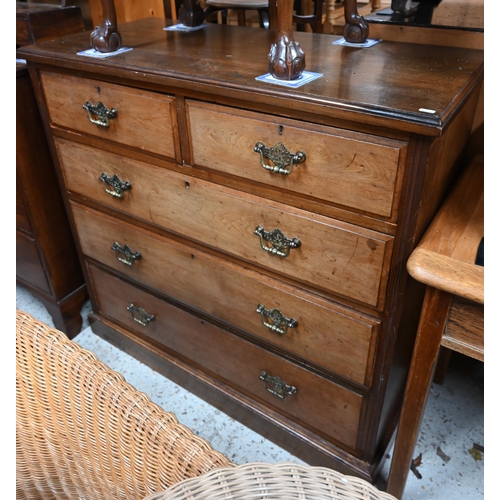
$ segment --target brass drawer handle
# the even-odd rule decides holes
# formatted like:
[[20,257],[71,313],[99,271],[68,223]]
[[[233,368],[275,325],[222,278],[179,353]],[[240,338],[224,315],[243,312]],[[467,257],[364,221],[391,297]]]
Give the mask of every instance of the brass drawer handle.
[[285,397],[291,396],[297,393],[296,387],[287,385],[279,376],[275,377],[268,375],[266,371],[262,371],[259,378],[265,382],[265,387],[267,391],[279,398],[283,400],[287,398]]
[[[130,182],[126,181],[126,182],[122,181],[116,174],[111,177],[104,173],[100,176],[99,180],[104,183],[106,193],[118,198],[123,198],[124,192],[130,190],[132,186]],[[106,185],[110,186],[111,188],[106,187]]]
[[290,319],[284,316],[278,308],[267,309],[260,303],[255,311],[261,315],[262,323],[265,327],[269,328],[271,331],[276,332],[280,335],[286,334],[288,328],[294,328],[298,326],[297,320],[292,318]]
[[[306,155],[303,151],[298,151],[294,154],[289,151],[281,142],[277,143],[274,147],[267,148],[263,142],[257,142],[254,148],[254,151],[260,154],[260,161],[263,168],[273,173],[287,175],[291,174],[294,165],[304,162],[306,159]],[[265,163],[265,159],[271,160],[274,164],[274,166]]]
[[[261,248],[266,251],[274,255],[277,255],[281,257],[286,257],[290,254],[290,249],[301,247],[301,240],[297,238],[290,239],[285,236],[280,229],[274,229],[273,231],[267,232],[259,225],[253,233],[260,237]],[[270,247],[266,242],[271,243]]]
[[[109,120],[116,118],[118,113],[115,108],[108,109],[100,100],[97,105],[93,105],[90,101],[88,101],[82,106],[87,112],[88,118],[90,122],[96,125],[107,128],[109,127]],[[96,120],[93,116],[97,116]]]
[[137,307],[132,303],[127,307],[127,311],[131,312],[132,318],[137,322],[143,326],[147,326],[150,322],[155,320],[155,316],[146,312],[142,307]]
[[141,260],[142,256],[139,252],[135,252],[126,244],[122,247],[118,242],[114,242],[111,248],[114,252],[115,250],[117,260],[129,266],[133,266],[136,260]]

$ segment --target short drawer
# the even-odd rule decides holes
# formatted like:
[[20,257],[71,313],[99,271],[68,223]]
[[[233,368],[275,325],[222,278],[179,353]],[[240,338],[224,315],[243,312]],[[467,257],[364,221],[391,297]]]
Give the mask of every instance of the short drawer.
[[[405,159],[407,146],[405,142],[389,139],[281,118],[195,101],[188,101],[187,111],[193,162],[195,166],[201,166],[270,185],[282,190],[287,190],[323,200],[363,212],[370,213],[395,220],[402,176],[400,171]],[[263,144],[268,157],[273,157],[276,161],[263,157],[264,165],[281,168],[281,173],[265,169],[261,163],[260,152],[254,151],[258,143]],[[295,155],[299,152],[305,153],[305,160],[290,168],[291,154]]]
[[[186,237],[298,281],[377,307],[383,306],[393,242],[393,238],[387,235],[249,195],[205,181],[99,150],[64,141],[56,141],[62,161],[67,189]],[[105,192],[111,188],[100,181],[104,170],[108,178],[116,176],[128,186],[121,197]]]
[[[175,153],[177,132],[174,97],[89,79],[41,71],[40,75],[51,124],[93,135],[143,150],[172,158],[176,157]],[[100,117],[91,106],[96,107],[100,102],[109,111],[116,110],[116,117],[106,119],[107,112],[102,109]],[[89,105],[89,112],[83,107]]]
[[[259,401],[276,411],[353,449],[356,444],[363,397],[358,394],[295,365],[291,362],[196,317],[170,304],[96,268],[88,266],[93,289],[96,296],[99,313],[137,333],[152,340],[183,357],[189,363],[199,367],[233,387]],[[272,380],[261,380],[264,371],[271,377],[280,377],[288,387],[288,392],[281,393]]]
[[278,281],[183,244],[134,227],[117,219],[104,215],[72,202],[72,210],[83,253],[87,256],[186,305],[251,334],[270,344],[351,381],[369,386],[372,374],[375,345],[379,328],[379,321],[288,286]]

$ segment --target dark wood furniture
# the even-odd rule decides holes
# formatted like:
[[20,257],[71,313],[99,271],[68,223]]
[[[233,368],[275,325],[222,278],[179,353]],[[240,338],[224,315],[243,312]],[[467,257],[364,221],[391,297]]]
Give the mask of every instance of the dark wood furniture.
[[[71,338],[80,332],[82,321],[80,312],[87,295],[85,283],[72,233],[70,228],[41,118],[25,62],[16,62],[16,280],[40,299],[51,315],[56,327],[66,333]],[[18,3],[16,21],[16,45],[21,46],[75,32],[84,32],[79,8],[65,8],[36,4]]]
[[456,0],[442,0],[438,2],[428,1],[417,2],[417,7],[411,15],[398,14],[389,9],[383,9],[365,16],[365,20],[369,23],[370,38],[380,38],[386,40],[458,47],[483,49],[484,43],[484,0],[469,0],[457,2]]
[[427,286],[400,419],[388,481],[388,491],[398,498],[402,498],[430,387],[440,347],[443,346],[484,362],[484,267],[475,263],[481,241],[484,236],[484,164],[482,156],[478,156],[471,163],[437,214],[419,244],[410,257],[407,265],[410,275]]
[[26,58],[51,142],[53,156],[83,263],[94,312],[90,317],[93,331],[311,464],[328,466],[372,481],[377,476],[398,421],[425,286],[409,278],[405,263],[443,200],[462,163],[483,75],[483,51],[438,47],[423,51],[421,46],[386,42],[362,49],[332,45],[332,35],[293,33],[306,55],[308,69],[324,76],[296,89],[255,80],[267,72],[267,54],[276,34],[271,30],[212,24],[190,34],[163,30],[171,22],[151,19],[120,25],[123,42],[134,50],[101,60],[76,55],[89,46],[88,33],[21,49],[20,53]]

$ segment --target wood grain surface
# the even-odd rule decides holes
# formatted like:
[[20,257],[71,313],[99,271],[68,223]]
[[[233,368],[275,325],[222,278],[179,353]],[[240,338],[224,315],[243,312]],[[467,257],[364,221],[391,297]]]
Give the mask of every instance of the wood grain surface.
[[[294,89],[256,81],[256,77],[267,73],[267,55],[276,33],[271,30],[209,24],[203,29],[190,33],[169,32],[163,30],[171,21],[158,19],[144,19],[121,25],[120,30],[124,46],[133,47],[131,51],[101,60],[93,58],[92,65],[99,69],[103,77],[125,78],[145,84],[164,84],[186,92],[192,91],[218,95],[222,84],[228,97],[243,98],[243,91],[251,93],[252,102],[259,102],[272,108],[281,102],[297,110],[377,125],[390,125],[406,131],[420,132],[429,135],[440,135],[457,110],[449,103],[465,98],[471,87],[483,78],[483,51],[434,46],[430,51],[419,45],[382,42],[366,49],[338,46],[331,43],[340,37],[307,33],[296,33],[295,37],[308,57],[308,71],[319,73],[323,76],[301,87]],[[76,53],[89,48],[88,32],[20,49],[19,55],[33,62],[59,65],[68,69],[81,70],[91,61]]]

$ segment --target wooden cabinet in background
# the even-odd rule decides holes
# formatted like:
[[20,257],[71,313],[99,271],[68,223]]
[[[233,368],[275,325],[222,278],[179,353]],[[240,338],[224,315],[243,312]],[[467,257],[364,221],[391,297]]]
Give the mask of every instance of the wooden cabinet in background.
[[[57,179],[49,147],[26,64],[18,61],[16,65],[16,280],[40,299],[51,315],[55,326],[72,338],[80,332],[82,321],[80,313],[83,304],[87,298],[87,291],[76,248]],[[78,8],[63,8],[44,5],[18,3],[16,44],[20,46],[69,34],[83,31],[83,23]]]

